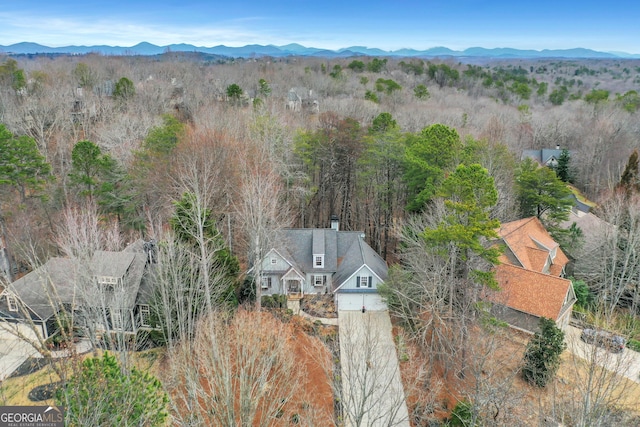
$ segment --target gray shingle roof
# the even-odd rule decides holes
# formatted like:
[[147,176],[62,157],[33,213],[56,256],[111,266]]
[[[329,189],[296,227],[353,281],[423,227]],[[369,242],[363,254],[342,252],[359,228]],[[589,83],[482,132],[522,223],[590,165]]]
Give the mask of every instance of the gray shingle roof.
[[[315,271],[318,272],[335,272],[337,269],[337,260],[335,254],[337,250],[336,245],[336,231],[332,229],[283,229],[281,233],[282,238],[278,239],[279,244],[278,251],[284,256],[290,257],[289,261],[293,263],[296,268],[303,272]],[[321,253],[325,254],[324,265],[323,269],[314,268],[312,256],[313,253]],[[321,250],[320,246],[313,248],[313,240],[314,230],[316,233],[320,232],[324,241],[324,252],[314,252],[314,250]]]
[[[48,260],[44,265],[13,282],[9,288],[12,292],[16,294],[32,313],[32,317],[45,320],[52,316],[59,308],[59,304],[70,303],[74,301],[76,296],[75,286],[78,276],[78,266],[72,259],[55,257]],[[22,318],[21,313],[13,313]]]
[[[538,150],[524,150],[520,159],[523,160],[526,158],[530,158],[536,161],[540,164],[543,165],[547,164],[552,157],[557,160],[559,159],[562,153],[563,149],[542,149]],[[570,156],[572,153],[570,150]]]
[[[384,281],[387,277],[387,266],[385,262],[364,240],[364,233],[355,231],[339,231],[332,229],[285,229],[280,232],[279,247],[275,248],[299,270],[305,273],[312,272],[323,272],[334,273],[333,280],[334,288],[339,286],[365,264]],[[324,268],[320,269],[314,268],[312,254],[324,253]],[[321,246],[325,248],[321,252]]]
[[75,259],[55,257],[48,260],[45,264],[12,283],[10,288],[33,313],[38,318],[44,320],[48,319],[64,305],[77,306],[94,303],[96,301],[84,301],[90,297],[82,291],[81,285],[93,280],[95,276],[126,277],[124,285],[127,296],[125,304],[132,305],[136,299],[146,264],[146,255],[142,247],[143,240],[139,240],[120,252],[97,251],[88,265],[83,266],[81,262]]

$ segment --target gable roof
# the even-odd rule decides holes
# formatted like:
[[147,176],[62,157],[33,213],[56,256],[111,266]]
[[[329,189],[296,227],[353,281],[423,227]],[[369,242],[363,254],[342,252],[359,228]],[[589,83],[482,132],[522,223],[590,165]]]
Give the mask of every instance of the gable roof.
[[[330,229],[310,229],[284,229],[280,231],[278,241],[278,252],[289,262],[300,271],[305,272],[315,271],[316,272],[335,272],[337,269],[337,259],[334,254],[337,252],[337,241],[336,230]],[[314,253],[325,254],[323,268],[314,268],[312,256]],[[317,242],[322,239],[322,245]],[[325,249],[322,251],[321,246]]]
[[339,268],[334,277],[334,289],[338,288],[365,264],[379,279],[383,281],[387,279],[388,269],[386,263],[365,241],[361,232],[338,232],[339,251],[338,254],[340,261]]
[[[333,280],[334,289],[338,287],[359,269],[365,265],[382,280],[387,280],[387,266],[385,261],[365,242],[363,233],[358,231],[340,231],[333,229],[281,229],[277,251],[284,258],[298,271],[304,273],[319,272],[334,273]],[[324,254],[324,268],[316,268],[313,264],[312,254]]]
[[91,264],[94,276],[107,276],[119,278],[124,276],[131,265],[135,257],[135,253],[129,252],[96,251]]
[[[143,248],[143,240],[138,240],[121,252],[103,251],[96,251],[88,266],[84,266],[76,259],[57,257],[51,258],[43,265],[17,280],[13,282],[9,288],[27,307],[37,318],[44,320],[48,319],[64,305],[76,305],[90,304],[92,301],[84,301],[87,297],[78,285],[92,281],[94,276],[127,277],[125,290],[127,295],[125,304],[133,304],[138,294],[146,263],[146,255]],[[21,313],[14,313],[13,314],[21,317]]]
[[[72,259],[55,257],[48,260],[45,264],[15,281],[9,286],[9,290],[18,297],[35,318],[45,320],[49,318],[58,310],[57,303],[72,303],[75,298],[75,286],[71,285],[76,283],[78,275],[78,265]],[[7,313],[12,316],[23,317],[21,312]]]
[[500,262],[504,264],[512,264],[530,270],[543,273],[545,265],[549,264],[549,273],[559,276],[569,260],[559,246],[554,240],[537,217],[535,216],[502,224],[497,233],[508,248],[500,257]]
[[563,150],[558,148],[556,149],[550,149],[528,150],[524,150],[522,154],[521,159],[530,158],[536,161],[541,165],[546,165],[552,160],[558,160]]
[[539,317],[544,317],[557,320],[563,312],[567,296],[571,297],[570,291],[572,287],[571,281],[566,279],[528,270],[513,265],[503,264],[496,267],[496,278],[500,287],[500,291],[485,290],[485,298],[493,302]]

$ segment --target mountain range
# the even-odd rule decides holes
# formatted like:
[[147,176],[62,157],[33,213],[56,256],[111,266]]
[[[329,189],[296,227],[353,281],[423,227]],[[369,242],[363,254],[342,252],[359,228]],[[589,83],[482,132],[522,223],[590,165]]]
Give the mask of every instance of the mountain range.
[[582,48],[550,50],[525,50],[510,48],[491,48],[473,47],[460,51],[442,47],[434,47],[426,50],[402,49],[391,51],[386,51],[381,49],[356,46],[335,50],[307,47],[294,43],[281,46],[252,44],[240,47],[230,47],[222,45],[210,47],[195,46],[190,44],[175,44],[160,46],[145,42],[128,47],[103,45],[51,47],[29,42],[23,42],[5,46],[0,45],[0,51],[9,54],[80,54],[97,53],[105,55],[155,55],[171,52],[197,52],[230,57],[251,57],[270,56],[274,57],[295,56],[334,57],[367,56],[428,57],[511,58],[636,58],[640,59],[640,55],[621,52],[603,52]]

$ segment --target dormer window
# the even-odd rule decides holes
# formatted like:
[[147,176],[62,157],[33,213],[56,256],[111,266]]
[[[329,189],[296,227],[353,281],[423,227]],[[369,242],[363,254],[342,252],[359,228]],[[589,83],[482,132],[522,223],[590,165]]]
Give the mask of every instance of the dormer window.
[[16,298],[12,295],[6,295],[7,302],[9,311],[16,312],[18,311],[17,303]]
[[98,284],[103,285],[108,285],[113,286],[117,284],[119,280],[115,277],[107,276],[98,276],[97,279]]
[[324,255],[315,255],[314,258],[314,268],[324,268]]

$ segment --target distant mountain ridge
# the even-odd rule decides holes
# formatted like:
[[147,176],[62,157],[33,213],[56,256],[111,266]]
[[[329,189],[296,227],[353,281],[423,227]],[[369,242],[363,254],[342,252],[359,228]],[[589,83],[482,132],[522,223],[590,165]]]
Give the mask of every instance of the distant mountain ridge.
[[103,45],[51,47],[29,42],[23,42],[5,46],[0,45],[0,52],[8,54],[80,54],[97,53],[105,55],[156,55],[168,52],[196,52],[233,57],[241,57],[270,56],[274,57],[295,56],[336,57],[364,56],[429,57],[465,57],[510,58],[640,58],[640,55],[621,52],[603,52],[582,48],[547,50],[525,50],[510,48],[491,48],[473,47],[460,51],[453,50],[445,47],[434,47],[426,50],[402,49],[391,51],[361,46],[354,46],[336,50],[307,47],[294,43],[281,46],[252,44],[240,47],[230,47],[222,45],[210,47],[195,46],[190,44],[174,44],[163,46],[159,46],[146,42],[142,42],[130,47],[112,46]]

